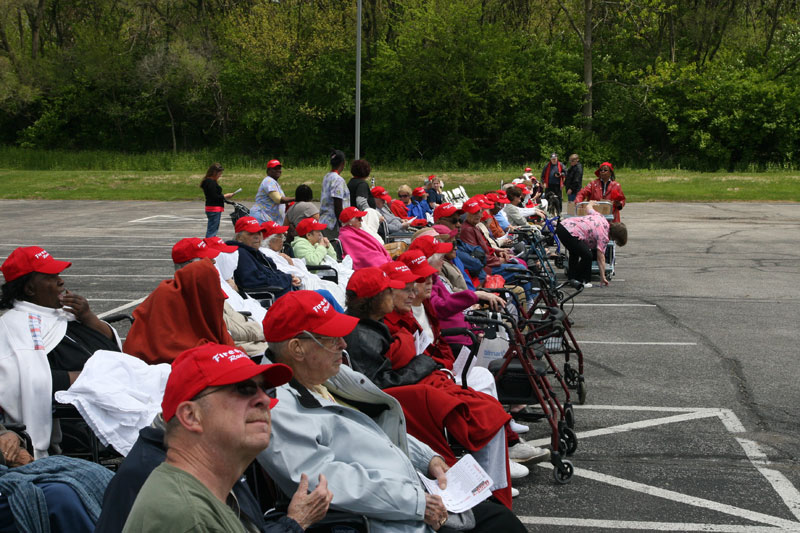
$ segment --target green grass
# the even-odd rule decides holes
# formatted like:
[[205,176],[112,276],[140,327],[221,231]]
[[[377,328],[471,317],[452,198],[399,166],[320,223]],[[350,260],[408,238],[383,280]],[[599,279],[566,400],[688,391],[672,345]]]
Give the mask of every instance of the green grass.
[[[134,200],[203,200],[199,184],[208,165],[214,161],[221,161],[226,169],[220,182],[225,192],[244,189],[236,198],[248,205],[252,202],[264,174],[263,167],[266,162],[243,156],[233,156],[208,152],[196,152],[177,155],[158,153],[133,155],[111,152],[61,152],[0,147],[0,199]],[[663,201],[677,202],[782,201],[800,202],[800,171],[735,172],[704,173],[681,170],[646,170],[621,168],[616,171],[617,178],[630,202]],[[480,169],[452,171],[430,167],[422,171],[416,163],[388,168],[373,168],[373,177],[395,197],[398,185],[419,186],[429,174],[436,174],[444,180],[446,190],[461,184],[472,194],[498,188],[502,181],[511,181],[522,169],[509,165],[497,165]],[[322,177],[327,170],[321,166],[293,166],[287,160],[281,182],[286,195],[292,195],[296,186],[302,183],[310,185],[318,199]],[[592,169],[586,169],[583,183],[593,178]]]

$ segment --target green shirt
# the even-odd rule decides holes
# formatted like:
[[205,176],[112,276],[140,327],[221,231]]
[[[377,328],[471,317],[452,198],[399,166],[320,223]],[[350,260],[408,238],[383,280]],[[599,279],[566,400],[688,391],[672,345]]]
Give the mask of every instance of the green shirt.
[[192,475],[167,463],[161,463],[149,476],[139,492],[122,533],[167,532],[175,533],[190,532],[245,532],[244,528],[233,510],[214,496],[210,490]]

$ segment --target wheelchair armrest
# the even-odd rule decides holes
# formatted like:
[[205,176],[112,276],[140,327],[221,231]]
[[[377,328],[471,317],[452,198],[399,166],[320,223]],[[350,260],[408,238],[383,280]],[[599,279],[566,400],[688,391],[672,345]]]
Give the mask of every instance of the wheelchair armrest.
[[104,317],[102,320],[107,321],[105,322],[112,323],[119,322],[124,320],[128,320],[132,324],[134,320],[132,315],[124,313],[119,313]]
[[[467,377],[468,372],[480,346],[476,335],[469,328],[445,328],[440,331],[440,336],[447,337],[461,335],[468,336],[472,342],[469,355],[462,372],[462,388],[468,388]],[[457,357],[459,354],[453,354]]]
[[325,272],[326,274],[319,276],[325,278],[332,278],[334,283],[338,284],[338,271],[333,266],[329,265],[321,264],[323,265],[307,265],[306,267],[309,272],[317,273],[318,272]]

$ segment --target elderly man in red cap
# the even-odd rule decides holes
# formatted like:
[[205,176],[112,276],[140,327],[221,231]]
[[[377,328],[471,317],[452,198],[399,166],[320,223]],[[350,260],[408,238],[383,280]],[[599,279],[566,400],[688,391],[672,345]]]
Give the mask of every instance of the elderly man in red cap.
[[[271,411],[277,403],[275,388],[289,381],[292,376],[291,368],[280,364],[257,365],[243,352],[231,346],[207,344],[183,352],[173,363],[162,403],[162,413],[166,426],[164,441],[166,452],[166,460],[153,470],[140,490],[125,524],[124,532],[201,531],[245,532],[236,512],[228,504],[231,490],[258,453],[270,445]],[[306,498],[302,524],[292,517],[291,511],[276,530],[290,532],[307,527],[325,515],[332,497],[324,476],[320,476],[316,489]]]
[[[447,464],[427,446],[406,433],[405,418],[400,404],[364,376],[343,364],[346,344],[342,337],[351,333],[358,323],[357,318],[339,313],[317,293],[298,291],[278,299],[268,312],[264,322],[265,336],[270,344],[269,359],[291,366],[294,374],[289,386],[278,387],[277,397],[281,400],[273,421],[273,445],[259,454],[258,460],[283,491],[290,494],[300,483],[299,467],[305,469],[311,477],[324,473],[334,496],[331,505],[337,509],[367,516],[371,531],[426,532],[429,526],[437,531],[449,518],[441,498],[426,493],[417,475],[417,469],[439,480],[440,487],[446,485]],[[507,508],[487,501],[473,508],[475,525],[468,530],[483,531],[524,532],[525,528]]]
[[263,239],[262,226],[255,218],[250,216],[238,219],[235,225],[235,239],[225,243],[238,248],[238,264],[234,274],[234,280],[237,286],[243,289],[262,286],[268,286],[279,287],[285,291],[289,291],[294,287],[299,287],[301,283],[300,278],[279,271],[273,261],[262,254],[259,250]]
[[391,196],[387,193],[384,187],[377,186],[370,189],[370,194],[375,198],[376,208],[386,223],[389,233],[399,233],[408,229],[411,223],[411,219],[402,218],[394,213],[391,208],[392,200]]

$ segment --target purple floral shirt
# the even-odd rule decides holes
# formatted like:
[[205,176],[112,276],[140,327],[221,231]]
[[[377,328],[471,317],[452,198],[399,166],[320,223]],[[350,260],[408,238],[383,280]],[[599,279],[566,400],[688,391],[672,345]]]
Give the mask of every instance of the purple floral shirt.
[[572,217],[565,219],[560,222],[563,227],[573,236],[586,243],[590,249],[597,248],[600,253],[605,253],[606,246],[609,240],[608,232],[609,230],[609,223],[604,216],[600,214],[596,211],[592,210],[587,215],[578,217]]

